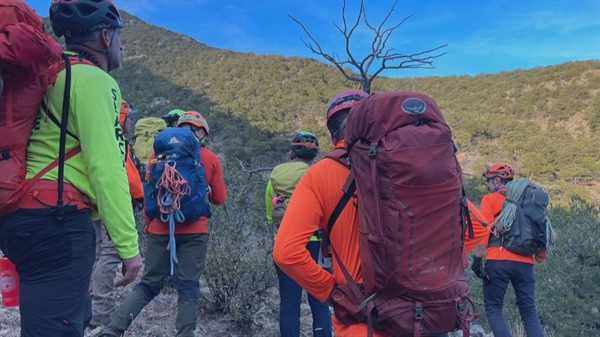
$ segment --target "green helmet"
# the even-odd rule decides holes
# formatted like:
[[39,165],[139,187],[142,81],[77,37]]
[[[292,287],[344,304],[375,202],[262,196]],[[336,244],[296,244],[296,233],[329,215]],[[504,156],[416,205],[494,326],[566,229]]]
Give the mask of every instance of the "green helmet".
[[185,111],[181,109],[174,109],[168,112],[169,115],[173,115],[179,117],[185,113]]
[[166,125],[170,125],[174,122],[177,122],[180,117],[185,113],[185,111],[180,109],[173,109],[166,114],[162,116],[162,119],[168,124]]
[[302,131],[295,134],[290,146],[291,150],[295,153],[296,157],[303,159],[310,160],[314,159],[317,155],[319,147],[318,139],[312,132]]

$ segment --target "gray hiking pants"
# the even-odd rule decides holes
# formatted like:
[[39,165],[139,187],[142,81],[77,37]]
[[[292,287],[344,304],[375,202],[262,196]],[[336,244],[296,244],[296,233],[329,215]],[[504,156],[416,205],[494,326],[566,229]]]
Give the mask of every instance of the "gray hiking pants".
[[96,326],[107,325],[110,321],[110,316],[116,306],[115,289],[115,280],[121,261],[113,242],[109,237],[106,230],[100,221],[93,221],[96,232],[96,251],[97,261],[92,276],[92,289],[93,293],[92,302],[92,318],[90,325]]
[[[199,280],[204,270],[209,234],[181,234],[175,236],[178,262],[175,268],[178,296],[178,308],[176,321],[177,337],[193,337],[197,324],[200,285]],[[169,276],[170,266],[170,256],[167,247],[169,240],[169,236],[148,234],[144,271],[141,280],[118,308],[112,313],[110,323],[103,332],[107,336],[117,336],[126,330],[141,311],[153,298],[159,294]]]

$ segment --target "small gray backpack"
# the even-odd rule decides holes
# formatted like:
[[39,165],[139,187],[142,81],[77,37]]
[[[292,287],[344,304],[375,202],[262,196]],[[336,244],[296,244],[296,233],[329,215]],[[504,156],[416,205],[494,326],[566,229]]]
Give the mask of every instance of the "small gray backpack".
[[549,248],[554,241],[555,235],[547,214],[547,208],[550,202],[550,197],[545,189],[525,178],[521,178],[510,182],[506,185],[506,199],[495,223],[496,236],[492,235],[489,246],[501,246],[515,253],[526,256],[531,256]]

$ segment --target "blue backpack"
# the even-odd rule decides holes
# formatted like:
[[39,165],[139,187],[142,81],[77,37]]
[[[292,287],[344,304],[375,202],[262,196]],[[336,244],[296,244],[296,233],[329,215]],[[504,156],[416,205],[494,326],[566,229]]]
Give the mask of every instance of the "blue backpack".
[[150,180],[144,184],[144,191],[146,207],[146,215],[151,218],[159,218],[165,222],[171,222],[170,217],[179,223],[196,220],[203,216],[209,218],[211,217],[211,212],[207,197],[208,187],[203,166],[201,162],[200,153],[201,144],[190,129],[172,127],[163,130],[156,135],[153,145],[155,156],[150,171]]

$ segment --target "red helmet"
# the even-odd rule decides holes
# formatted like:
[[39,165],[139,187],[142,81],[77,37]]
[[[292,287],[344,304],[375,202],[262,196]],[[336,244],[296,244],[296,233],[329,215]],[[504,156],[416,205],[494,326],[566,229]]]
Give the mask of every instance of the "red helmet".
[[353,89],[351,90],[345,90],[339,93],[331,99],[328,105],[327,112],[327,121],[329,121],[334,115],[342,110],[349,109],[358,104],[358,103],[369,95],[363,91]]
[[52,28],[55,34],[60,37],[66,34],[67,37],[76,36],[89,31],[95,31],[103,29],[119,29],[123,27],[123,20],[112,0],[52,0],[49,13]]
[[121,126],[124,133],[128,133],[131,130],[133,130],[133,119],[132,115],[137,112],[137,110],[133,110],[131,106],[124,100],[122,100],[122,102],[119,117],[119,122]]
[[181,115],[178,121],[178,127],[184,124],[190,124],[195,126],[199,128],[204,128],[207,135],[211,133],[207,122],[205,118],[201,113],[194,111],[188,111]]
[[487,168],[483,175],[486,179],[490,179],[495,177],[499,177],[502,179],[514,179],[514,171],[512,167],[508,164],[500,162],[493,164]]

